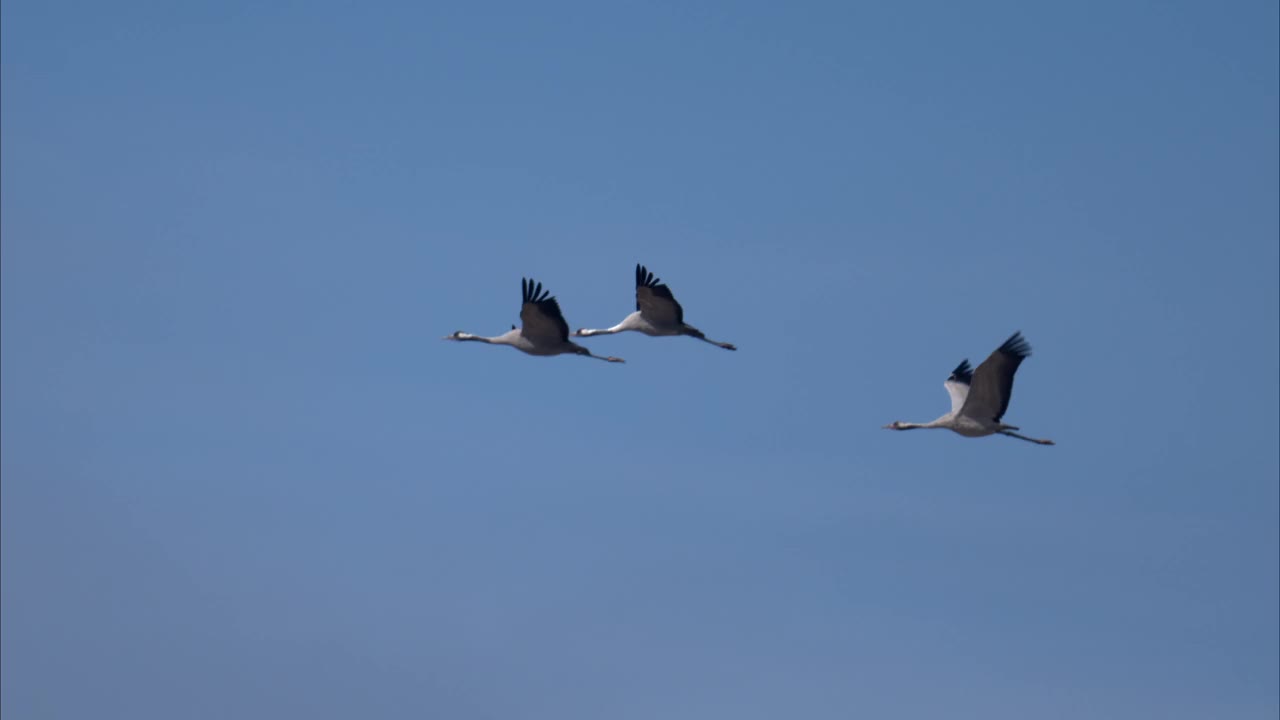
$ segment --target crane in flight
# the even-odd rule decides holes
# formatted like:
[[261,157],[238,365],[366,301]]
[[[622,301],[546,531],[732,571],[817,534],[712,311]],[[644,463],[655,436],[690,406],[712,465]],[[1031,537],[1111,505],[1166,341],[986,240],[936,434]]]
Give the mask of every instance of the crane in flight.
[[1043,445],[1054,445],[1054,441],[1025,436],[1017,433],[1020,428],[1001,422],[1010,402],[1014,376],[1021,362],[1031,354],[1031,348],[1020,332],[1016,332],[973,371],[967,359],[960,363],[944,383],[952,402],[952,410],[936,420],[926,423],[909,423],[898,421],[885,425],[885,429],[900,430],[945,428],[966,437],[982,437],[995,434],[1001,434]]
[[581,355],[614,363],[626,362],[618,357],[593,355],[588,349],[569,340],[569,328],[556,299],[537,282],[531,279],[522,279],[522,290],[523,302],[520,313],[522,325],[519,329],[513,324],[511,330],[501,335],[493,337],[480,336],[458,331],[444,337],[445,340],[472,341],[509,346],[528,354],[538,356],[551,356],[565,354]]
[[603,329],[579,329],[573,334],[577,337],[587,337],[629,331],[635,331],[651,336],[674,336],[687,335],[728,350],[737,350],[733,344],[709,339],[698,329],[684,322],[683,309],[675,299],[669,287],[657,278],[642,265],[637,264],[635,272],[636,290],[636,311],[630,314],[615,326]]

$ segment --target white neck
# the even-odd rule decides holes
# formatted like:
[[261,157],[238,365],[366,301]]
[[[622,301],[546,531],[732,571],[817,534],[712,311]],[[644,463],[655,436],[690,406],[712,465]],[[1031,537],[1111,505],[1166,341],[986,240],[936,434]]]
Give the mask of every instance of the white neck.
[[953,416],[949,414],[927,423],[908,423],[902,422],[897,425],[895,429],[903,430],[912,429],[946,429],[951,427]]
[[489,344],[500,344],[513,345],[516,338],[519,334],[519,330],[513,330],[499,336],[489,337],[460,332],[449,338],[460,341],[470,341],[481,342]]
[[626,321],[612,327],[603,329],[580,329],[574,334],[582,337],[587,337],[599,335],[615,334],[624,331],[636,329],[632,327],[631,328]]
[[613,334],[625,331],[639,330],[641,326],[640,314],[638,311],[629,315],[621,322],[614,326],[603,329],[582,329],[577,331],[574,335],[582,337],[588,337],[596,335],[600,335]]

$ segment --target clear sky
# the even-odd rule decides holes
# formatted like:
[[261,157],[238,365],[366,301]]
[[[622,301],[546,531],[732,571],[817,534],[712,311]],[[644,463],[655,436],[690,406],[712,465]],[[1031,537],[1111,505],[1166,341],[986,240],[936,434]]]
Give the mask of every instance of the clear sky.
[[[839,718],[1276,718],[1280,710],[1280,295],[1280,20],[1275,2],[542,3],[5,1],[0,12],[2,131],[2,712],[8,718],[834,719]],[[693,324],[741,349],[735,354],[689,339],[620,335],[583,341],[626,365],[440,341],[453,330],[496,335],[518,321],[520,277],[535,276],[558,297],[572,328],[612,326],[631,310],[637,261],[669,283]],[[1016,329],[1033,344],[1006,420],[1059,445],[880,429],[891,420],[929,421],[949,408],[942,381],[963,357],[977,363]]]

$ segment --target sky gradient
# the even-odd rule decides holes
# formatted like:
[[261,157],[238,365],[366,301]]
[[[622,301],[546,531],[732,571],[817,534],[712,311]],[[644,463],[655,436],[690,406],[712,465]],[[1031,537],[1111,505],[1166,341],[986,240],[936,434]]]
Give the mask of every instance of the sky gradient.
[[[1280,26],[1276,3],[573,3],[87,3],[10,0],[0,6],[0,376],[1,711],[6,718],[854,718],[1275,718],[1280,712]],[[670,285],[693,325],[740,348],[735,354],[689,339],[621,335],[583,340],[625,366],[439,340],[455,329],[494,336],[518,321],[520,277],[533,276],[557,296],[571,327],[609,327],[633,309],[633,267],[639,261]],[[1032,343],[1005,420],[1059,445],[881,430],[890,420],[930,421],[950,407],[942,383],[961,358],[978,363],[1016,329]]]

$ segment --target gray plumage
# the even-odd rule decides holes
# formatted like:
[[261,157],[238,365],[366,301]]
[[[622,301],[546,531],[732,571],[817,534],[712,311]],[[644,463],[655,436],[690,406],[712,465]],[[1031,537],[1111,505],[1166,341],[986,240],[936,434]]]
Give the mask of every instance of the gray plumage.
[[479,342],[511,346],[527,354],[538,356],[551,356],[563,354],[577,354],[616,363],[625,362],[621,358],[593,355],[588,349],[569,340],[569,327],[556,299],[537,282],[531,279],[522,278],[522,304],[520,312],[522,325],[519,329],[513,325],[511,330],[501,335],[492,337],[479,336],[458,331],[443,338],[447,340]]
[[574,336],[585,337],[629,331],[633,331],[652,336],[690,336],[728,350],[737,350],[735,345],[707,338],[703,332],[685,322],[683,309],[668,286],[663,283],[643,265],[637,264],[635,270],[635,310],[616,326],[603,329],[581,329],[575,332]]
[[1001,434],[1044,445],[1054,445],[1051,440],[1027,437],[1016,432],[1019,428],[1002,422],[1011,400],[1014,376],[1022,361],[1031,355],[1031,348],[1020,332],[1016,332],[972,372],[967,360],[962,361],[944,383],[952,402],[952,411],[929,423],[908,423],[897,421],[885,426],[886,429],[900,430],[917,429],[948,429],[967,437],[981,437],[994,434]]

